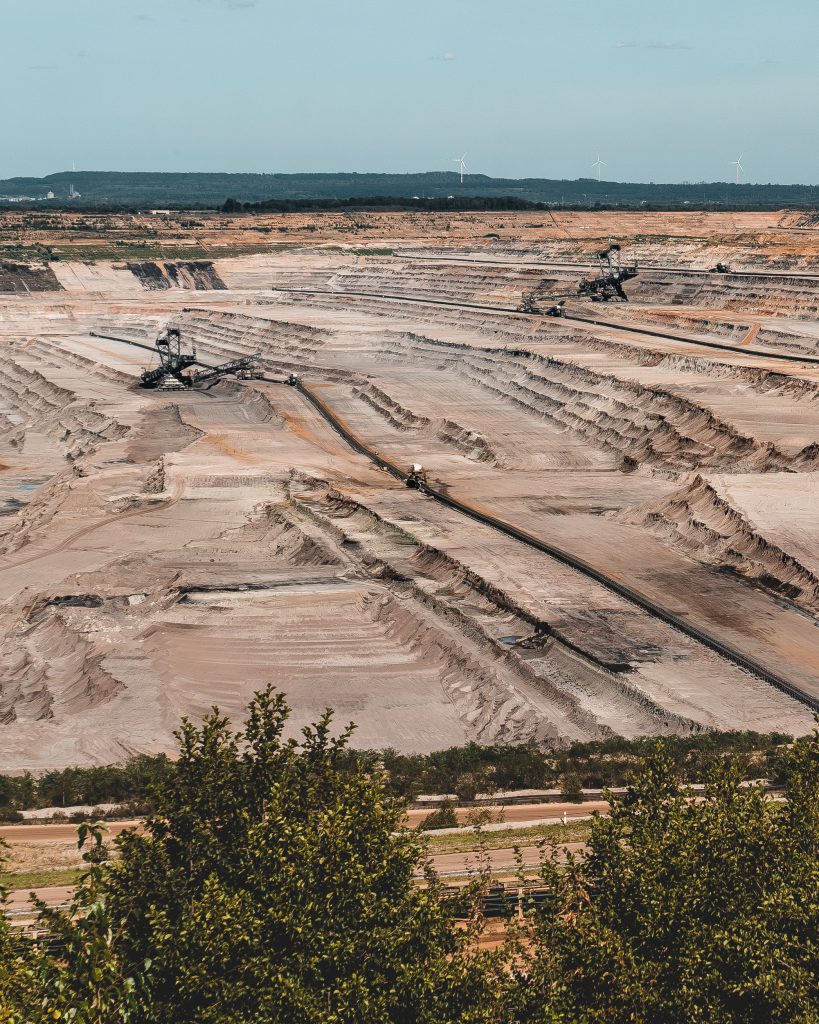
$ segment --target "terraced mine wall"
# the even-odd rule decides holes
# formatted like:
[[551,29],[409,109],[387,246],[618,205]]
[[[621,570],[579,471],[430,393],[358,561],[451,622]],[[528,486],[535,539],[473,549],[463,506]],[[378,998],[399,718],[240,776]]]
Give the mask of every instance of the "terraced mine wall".
[[[423,491],[450,508],[545,553],[582,573],[676,629],[814,710],[819,713],[819,700],[789,683],[715,638],[644,597],[639,593],[608,576],[583,560],[571,555],[461,501],[447,493],[425,484]],[[380,456],[349,431],[320,398],[300,383],[298,389],[350,446],[398,479],[404,479],[406,474]]]
[[709,480],[698,474],[681,489],[655,506],[630,510],[623,518],[652,529],[690,556],[734,572],[776,594],[783,596],[815,617],[819,611],[819,579],[813,571],[760,534],[717,490]]
[[62,288],[53,271],[49,266],[39,266],[8,262],[0,262],[0,292],[18,292],[22,293],[52,291],[58,291]]
[[226,285],[219,275],[213,263],[209,261],[145,261],[128,263],[127,267],[147,290],[165,290],[173,288],[202,291],[213,290],[226,290]]
[[[810,731],[814,704],[790,686],[819,697],[816,627],[819,592],[815,515],[819,462],[819,362],[810,362],[815,325],[802,315],[817,281],[700,274],[710,290],[670,303],[668,293],[603,309],[572,300],[562,320],[515,312],[523,291],[577,288],[578,266],[542,269],[534,243],[518,268],[376,257],[394,244],[385,219],[369,256],[340,250],[361,240],[322,237],[316,250],[293,246],[206,263],[170,248],[138,249],[140,263],[62,260],[53,265],[64,292],[0,297],[0,464],[0,598],[0,768],[20,770],[116,760],[131,752],[173,749],[172,732],[182,714],[197,718],[215,703],[237,718],[252,690],[270,681],[287,691],[298,729],[329,703],[363,746],[427,752],[466,742],[534,743],[549,748],[578,739],[735,729]],[[160,328],[175,323],[206,365],[257,354],[262,376],[170,393],[144,392],[136,384]],[[349,431],[342,435],[298,389],[281,385],[292,371]],[[751,289],[786,312],[767,319],[743,304]],[[406,467],[421,462],[432,492],[404,487]],[[482,222],[471,234],[479,241],[495,223]],[[449,233],[426,221],[416,231]],[[688,287],[695,274],[669,277]]]

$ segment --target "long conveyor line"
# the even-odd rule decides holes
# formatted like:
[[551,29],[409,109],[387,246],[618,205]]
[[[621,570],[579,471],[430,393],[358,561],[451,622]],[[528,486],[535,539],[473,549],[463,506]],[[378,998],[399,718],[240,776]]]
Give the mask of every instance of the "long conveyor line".
[[[757,278],[770,280],[785,281],[792,280],[814,282],[819,281],[819,273],[792,271],[773,272],[769,271],[741,270],[719,272],[704,268],[687,268],[645,263],[640,263],[640,268],[645,271],[672,275],[705,277],[720,280],[735,278]],[[483,265],[501,267],[523,267],[529,269],[561,269],[574,272],[584,272],[597,269],[597,264],[591,260],[587,262],[535,261],[507,259],[503,261],[456,255],[448,256],[421,255],[396,253],[393,258],[426,262],[446,262]]]
[[[764,350],[720,343],[647,328],[572,315],[563,313],[559,319],[572,322],[583,323],[629,333],[729,352],[735,355],[746,355],[775,360],[819,365],[819,356],[799,355],[792,353],[777,353]],[[342,297],[349,296],[389,300],[462,309],[477,310],[490,313],[507,313],[529,318],[550,319],[544,314],[523,312],[514,308],[430,298],[421,298],[406,295],[348,290],[277,288],[272,290],[288,294],[325,295]]]
[[[644,595],[580,558],[496,517],[487,514],[427,483],[421,487],[422,492],[444,505],[472,519],[549,556],[581,573],[736,665],[761,679],[819,713],[819,699],[772,672],[751,658],[653,601]],[[351,430],[335,412],[308,386],[299,380],[294,386],[340,436],[356,451],[400,481],[406,482],[408,474],[369,446]]]
[[[819,713],[819,699],[777,675],[739,651],[677,615],[582,559],[498,518],[479,511],[467,503],[426,483],[422,488],[422,492],[448,507],[529,546],[582,573],[613,592],[718,654]],[[369,446],[351,430],[335,412],[313,391],[298,379],[294,386],[339,435],[356,451],[400,481],[406,483],[408,474]],[[128,339],[96,334],[97,336],[146,349],[150,347]],[[288,382],[265,377],[269,383],[283,384]]]

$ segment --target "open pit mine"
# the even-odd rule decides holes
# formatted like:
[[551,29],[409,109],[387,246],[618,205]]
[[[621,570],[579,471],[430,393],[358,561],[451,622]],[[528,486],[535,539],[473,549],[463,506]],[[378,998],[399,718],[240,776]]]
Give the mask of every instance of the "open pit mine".
[[[0,772],[113,762],[137,752],[172,751],[180,715],[197,719],[215,705],[238,720],[252,692],[268,682],[287,692],[296,731],[331,705],[359,746],[424,752],[466,742],[559,744],[604,737],[679,734],[715,729],[810,731],[819,698],[819,228],[811,216],[792,214],[525,213],[198,215],[194,237],[181,221],[128,217],[81,225],[54,213],[39,234],[19,212],[1,215],[0,240],[13,236],[15,251],[0,266]],[[106,251],[107,231],[120,239],[124,257]]]

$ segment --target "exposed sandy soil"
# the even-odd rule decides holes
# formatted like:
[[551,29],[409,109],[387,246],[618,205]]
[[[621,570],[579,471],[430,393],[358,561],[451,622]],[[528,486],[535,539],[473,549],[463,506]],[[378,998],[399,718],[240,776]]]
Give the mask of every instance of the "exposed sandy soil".
[[[173,321],[209,363],[257,352],[272,379],[297,371],[365,442],[402,466],[418,461],[450,492],[592,563],[804,691],[819,698],[816,500],[819,475],[819,365],[780,358],[819,352],[814,283],[784,271],[817,268],[819,237],[789,214],[725,215],[502,214],[438,216],[362,213],[353,232],[343,216],[259,218],[255,226],[288,226],[288,247],[262,233],[248,255],[250,220],[206,216],[195,232],[164,224],[175,240],[208,249],[194,260],[139,258],[51,264],[58,287],[45,291],[9,290],[0,300],[0,771],[112,761],[137,751],[173,750],[179,716],[201,717],[214,703],[237,718],[254,689],[271,682],[289,693],[295,732],[331,704],[362,746],[428,751],[467,741],[559,744],[617,733],[633,736],[716,728],[805,731],[813,724],[809,708],[568,566],[404,487],[350,448],[295,390],[270,382],[225,380],[201,392],[149,393],[134,386],[150,352],[91,332],[151,345],[159,329]],[[612,326],[459,306],[517,306],[525,291],[573,295],[582,261],[612,234],[658,266],[709,267],[717,261],[784,272],[777,278],[675,275],[647,269],[629,286],[632,303],[601,307],[570,300],[569,311]],[[350,255],[339,249],[380,244],[427,259]],[[52,228],[49,244],[82,243],[83,233]],[[672,337],[625,333],[618,325],[668,329]],[[88,245],[110,244],[117,225],[88,236]]]

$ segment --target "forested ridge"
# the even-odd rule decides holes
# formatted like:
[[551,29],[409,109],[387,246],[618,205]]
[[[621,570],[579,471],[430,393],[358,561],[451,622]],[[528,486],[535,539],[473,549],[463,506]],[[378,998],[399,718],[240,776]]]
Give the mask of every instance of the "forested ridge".
[[[315,173],[281,174],[75,171],[55,173],[42,178],[18,177],[0,180],[0,197],[43,197],[52,190],[55,198],[36,205],[67,205],[72,209],[97,206],[221,208],[228,198],[239,205],[248,204],[289,202],[305,206],[325,202],[379,200],[382,204],[408,200],[445,202],[449,196],[455,203],[477,198],[496,199],[512,210],[512,201],[582,208],[627,206],[666,209],[746,209],[813,208],[819,206],[819,186],[714,182],[676,184],[600,181],[595,179],[495,178],[480,174],[466,174],[462,183],[457,173],[438,171],[404,174],[362,173]],[[70,184],[81,198],[68,200]]]

